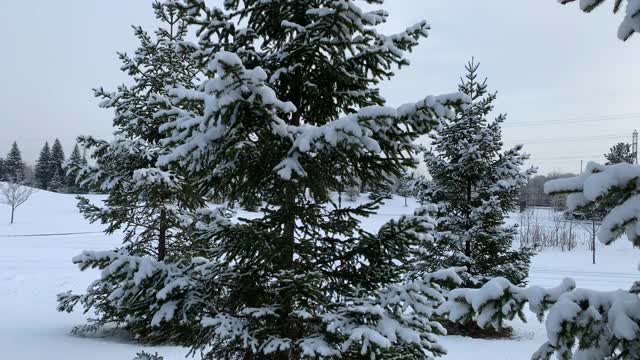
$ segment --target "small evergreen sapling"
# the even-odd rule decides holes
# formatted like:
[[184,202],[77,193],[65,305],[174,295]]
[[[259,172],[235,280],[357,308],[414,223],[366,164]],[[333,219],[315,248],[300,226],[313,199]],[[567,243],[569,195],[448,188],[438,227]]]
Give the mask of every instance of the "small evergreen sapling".
[[430,187],[423,192],[423,201],[438,204],[440,209],[438,220],[438,235],[433,245],[424,255],[424,262],[433,270],[454,266],[464,266],[468,268],[467,287],[478,286],[494,277],[501,276],[518,285],[523,284],[527,278],[531,251],[527,249],[515,250],[512,245],[516,232],[514,227],[505,226],[504,221],[506,215],[516,207],[520,191],[533,171],[521,169],[528,155],[522,153],[520,145],[502,152],[501,125],[506,119],[506,115],[500,115],[493,121],[486,119],[493,110],[496,93],[488,93],[486,80],[480,80],[478,73],[479,64],[472,60],[466,66],[467,71],[459,86],[459,90],[473,100],[470,106],[458,112],[453,120],[445,122],[433,136],[432,149],[425,151],[425,161],[432,180]]

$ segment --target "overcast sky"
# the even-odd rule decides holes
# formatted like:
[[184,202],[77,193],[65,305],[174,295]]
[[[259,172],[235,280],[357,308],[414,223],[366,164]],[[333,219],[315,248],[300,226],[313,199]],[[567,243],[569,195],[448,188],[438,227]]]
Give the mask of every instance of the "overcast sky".
[[[392,15],[385,29],[392,33],[425,18],[432,26],[431,34],[410,57],[412,65],[399,71],[397,77],[383,85],[383,93],[391,106],[417,100],[427,95],[454,91],[465,62],[473,56],[481,62],[481,72],[488,77],[490,87],[500,92],[495,110],[509,114],[503,130],[506,144],[523,143],[542,173],[553,171],[580,171],[580,160],[602,160],[602,154],[613,144],[620,141],[630,142],[633,129],[640,127],[640,67],[640,36],[636,35],[624,44],[615,36],[621,15],[612,16],[610,3],[590,15],[581,14],[575,5],[561,6],[554,0],[392,0],[383,5]],[[152,30],[155,24],[149,0],[62,0],[6,1],[0,14],[0,32],[4,35],[0,55],[0,154],[6,153],[12,141],[17,140],[28,162],[34,161],[44,141],[59,137],[68,153],[77,135],[86,134],[107,138],[111,133],[111,113],[99,108],[90,90],[97,86],[113,88],[127,79],[119,70],[115,51],[132,51],[137,44],[129,25],[138,24]]]

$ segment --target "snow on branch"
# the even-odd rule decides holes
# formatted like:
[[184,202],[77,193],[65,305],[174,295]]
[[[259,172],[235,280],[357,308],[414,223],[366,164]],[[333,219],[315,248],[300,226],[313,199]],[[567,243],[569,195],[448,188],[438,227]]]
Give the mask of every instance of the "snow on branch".
[[[618,39],[625,41],[636,32],[640,32],[640,0],[614,0],[614,13],[618,12],[622,6],[622,2],[626,1],[625,13],[624,18],[621,23],[618,30]],[[602,4],[605,0],[580,0],[579,6],[582,11],[586,12],[590,12]],[[566,4],[576,0],[558,0],[559,3]]]
[[[409,132],[424,134],[440,124],[443,119],[455,116],[454,108],[463,106],[471,100],[464,95],[457,93],[447,95],[429,96],[415,103],[406,104],[396,109],[383,106],[370,106],[361,109],[357,112],[335,120],[320,126],[306,124],[299,126],[290,126],[286,129],[294,140],[287,158],[282,160],[275,169],[282,179],[291,179],[293,173],[302,177],[307,175],[299,160],[305,153],[315,153],[340,146],[347,146],[356,153],[364,154],[369,153],[380,154],[382,150],[381,143],[386,143],[398,141],[397,136]],[[414,139],[406,139],[407,145]],[[403,129],[397,126],[402,123]]]
[[[93,268],[101,270],[101,277],[89,286],[85,295],[75,295],[70,292],[58,294],[58,311],[71,312],[77,304],[81,303],[85,311],[92,310],[102,315],[95,325],[98,328],[112,321],[116,323],[125,321],[127,326],[136,326],[149,329],[149,331],[165,322],[180,323],[186,319],[179,314],[185,314],[191,299],[183,294],[194,292],[196,288],[192,272],[201,270],[208,264],[202,259],[194,259],[191,264],[170,264],[155,260],[149,257],[129,255],[126,251],[84,251],[72,260],[82,270]],[[140,304],[140,299],[145,299],[145,304]]]
[[[627,359],[636,358],[640,351],[640,297],[627,291],[620,290],[604,292],[585,289],[577,289],[561,295],[556,304],[550,309],[546,322],[546,327],[549,340],[539,348],[531,359],[538,360],[548,360],[555,352],[560,359]],[[575,350],[575,344],[579,344],[579,349]]]
[[447,331],[433,318],[436,308],[446,300],[442,294],[442,286],[455,286],[461,284],[462,280],[459,275],[466,268],[451,268],[424,275],[421,279],[403,284],[392,285],[379,291],[375,298],[357,299],[351,304],[344,307],[335,313],[325,315],[324,319],[330,332],[342,335],[345,339],[341,349],[346,350],[354,346],[362,356],[369,355],[371,359],[376,359],[378,354],[384,359],[384,351],[393,348],[395,356],[402,356],[402,351],[412,352],[404,347],[415,347],[428,356],[438,356],[446,354],[446,350],[438,344],[435,335],[444,335]]
[[[212,144],[218,145],[233,138],[230,134],[245,120],[242,116],[260,119],[262,115],[271,121],[269,125],[273,133],[283,137],[288,135],[286,122],[279,116],[295,112],[296,108],[292,103],[280,101],[273,90],[267,84],[267,74],[260,68],[246,69],[237,54],[219,51],[208,66],[217,76],[204,82],[199,90],[176,88],[168,91],[174,106],[169,110],[161,110],[154,116],[158,117],[176,115],[176,119],[163,125],[159,130],[170,133],[164,144],[178,144],[171,153],[161,156],[158,164],[165,165],[177,161],[193,164],[194,170],[202,166],[201,160],[206,159],[209,152],[218,148]],[[181,109],[180,105],[189,102],[203,103],[203,114]],[[194,159],[199,160],[190,162],[186,159]]]
[[591,162],[587,166],[586,170],[582,175],[575,177],[550,181],[545,184],[545,191],[549,194],[570,193],[567,204],[572,211],[591,204],[606,204],[608,212],[604,218],[598,236],[599,240],[605,244],[612,242],[626,232],[628,239],[633,242],[640,237],[640,231],[638,219],[640,214],[640,166],[625,163],[610,165],[602,165]]
[[513,320],[517,315],[522,321],[526,321],[523,311],[524,305],[528,303],[530,310],[541,320],[546,310],[559,299],[561,295],[575,288],[575,282],[567,278],[557,287],[547,289],[537,286],[532,286],[525,288],[518,287],[510,283],[507,279],[497,276],[478,289],[468,288],[453,289],[447,295],[447,300],[438,309],[438,314],[445,316],[450,320],[456,322],[476,321],[481,328],[490,326],[496,329],[504,328],[504,320]]

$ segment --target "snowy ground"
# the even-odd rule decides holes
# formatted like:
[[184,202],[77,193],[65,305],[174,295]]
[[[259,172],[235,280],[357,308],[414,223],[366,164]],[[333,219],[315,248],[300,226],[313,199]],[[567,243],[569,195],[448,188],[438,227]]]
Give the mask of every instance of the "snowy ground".
[[[99,233],[101,226],[88,224],[77,212],[73,196],[41,191],[33,195],[32,199],[17,211],[15,224],[7,225],[8,209],[0,204],[0,310],[0,359],[14,359],[33,360],[42,358],[73,360],[85,359],[100,360],[130,360],[136,352],[144,349],[161,353],[167,360],[184,358],[188,350],[174,347],[149,348],[112,338],[79,338],[68,334],[72,327],[83,322],[84,315],[80,313],[69,314],[59,313],[55,311],[55,294],[67,290],[82,291],[97,275],[92,272],[81,273],[69,260],[83,249],[110,249],[120,242],[118,236],[108,237]],[[597,246],[598,264],[591,265],[591,253],[582,245],[572,252],[562,252],[558,250],[546,250],[534,257],[529,283],[545,286],[554,286],[567,276],[575,278],[578,286],[604,290],[627,289],[634,280],[640,277],[636,270],[640,252],[625,241],[619,241],[610,247]],[[471,359],[528,359],[533,351],[544,342],[544,327],[532,317],[528,323],[514,322],[516,338],[512,340],[478,340],[455,336],[444,337],[440,340],[450,352],[446,359],[462,360]],[[408,207],[403,207],[403,199],[397,198],[388,202],[377,215],[367,220],[365,226],[371,231],[390,218],[412,211],[416,204],[410,201]],[[66,235],[50,235],[79,232],[86,234]],[[17,236],[15,235],[50,234],[42,236]]]

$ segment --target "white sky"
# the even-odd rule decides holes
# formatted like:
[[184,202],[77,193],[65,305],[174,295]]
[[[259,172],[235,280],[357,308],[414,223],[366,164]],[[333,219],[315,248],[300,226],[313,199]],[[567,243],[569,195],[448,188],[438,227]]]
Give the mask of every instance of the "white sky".
[[[481,72],[489,78],[490,89],[499,91],[496,111],[509,113],[504,129],[504,139],[507,144],[523,143],[542,173],[553,171],[579,171],[580,160],[600,160],[609,147],[620,140],[630,142],[633,129],[640,128],[640,66],[640,34],[623,43],[616,38],[617,25],[622,15],[613,16],[610,3],[588,15],[581,13],[575,5],[561,6],[554,0],[388,0],[384,7],[392,14],[386,30],[397,31],[422,19],[428,20],[432,26],[431,34],[410,57],[412,65],[399,71],[397,77],[383,86],[383,93],[391,106],[417,100],[427,95],[455,91],[464,63],[473,56],[482,63]],[[60,138],[68,153],[77,135],[89,134],[107,138],[111,132],[111,113],[98,108],[91,89],[98,86],[113,88],[127,79],[120,71],[115,51],[132,51],[137,44],[129,25],[138,24],[152,31],[155,26],[149,0],[62,0],[8,1],[0,12],[0,31],[4,36],[0,58],[0,155],[7,152],[12,141],[17,139],[27,161],[33,162],[45,140]]]

